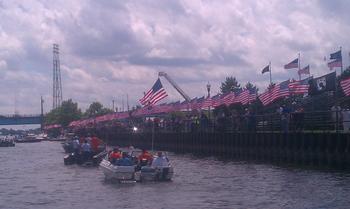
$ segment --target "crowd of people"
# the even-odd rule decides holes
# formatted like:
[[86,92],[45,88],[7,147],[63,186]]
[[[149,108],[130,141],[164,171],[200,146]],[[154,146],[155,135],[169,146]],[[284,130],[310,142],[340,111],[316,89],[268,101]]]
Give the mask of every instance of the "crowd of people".
[[247,131],[251,132],[260,131],[276,131],[287,132],[292,131],[315,130],[319,129],[324,130],[334,130],[348,132],[350,131],[350,112],[349,107],[346,106],[342,107],[335,105],[329,111],[306,112],[303,107],[292,104],[293,105],[282,105],[277,108],[275,112],[267,114],[256,114],[252,109],[247,108],[240,112],[234,109],[229,111],[222,111],[210,116],[207,111],[193,112],[178,116],[174,115],[168,116],[148,117],[142,121],[133,122],[132,126],[137,126],[139,131],[172,132],[243,132]]
[[91,158],[96,154],[97,154],[102,150],[104,149],[104,142],[95,135],[92,135],[92,137],[89,133],[87,137],[82,137],[74,136],[72,142],[71,142],[73,150],[73,152],[77,155],[81,156],[82,160],[85,161]]

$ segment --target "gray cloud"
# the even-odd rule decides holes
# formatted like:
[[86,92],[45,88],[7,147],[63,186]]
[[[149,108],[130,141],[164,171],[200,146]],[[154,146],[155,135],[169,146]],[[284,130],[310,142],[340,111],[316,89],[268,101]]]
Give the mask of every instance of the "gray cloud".
[[[348,53],[350,28],[348,24],[350,4],[347,0],[327,1],[295,1],[281,2],[277,0],[261,1],[219,1],[151,0],[111,1],[107,0],[95,1],[37,0],[19,1],[0,1],[0,77],[2,81],[0,85],[0,99],[5,100],[7,95],[17,95],[18,109],[23,113],[38,113],[38,99],[43,94],[45,101],[45,109],[49,110],[51,106],[52,76],[52,43],[60,44],[63,93],[65,99],[71,98],[76,101],[85,109],[90,102],[98,100],[110,107],[113,98],[120,107],[122,98],[128,93],[131,105],[135,105],[144,91],[148,90],[156,79],[158,70],[168,72],[192,97],[204,95],[206,91],[205,86],[208,81],[212,83],[212,92],[218,92],[221,81],[230,76],[235,76],[243,84],[249,81],[259,85],[260,91],[264,90],[268,82],[268,76],[261,74],[261,70],[271,60],[274,81],[278,82],[296,76],[296,70],[285,71],[282,66],[291,61],[300,51],[303,65],[310,64],[312,73],[316,76],[329,72],[323,59],[343,45],[344,53]],[[10,113],[14,111],[14,96],[10,96],[7,102],[0,102],[0,113]],[[174,101],[182,98],[178,94],[164,79],[164,85],[170,96],[165,101]],[[349,64],[348,60],[344,59],[345,65]]]

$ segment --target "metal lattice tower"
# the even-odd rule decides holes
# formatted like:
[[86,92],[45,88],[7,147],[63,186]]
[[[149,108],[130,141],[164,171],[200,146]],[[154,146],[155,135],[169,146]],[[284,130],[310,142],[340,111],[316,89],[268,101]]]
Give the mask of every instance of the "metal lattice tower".
[[61,105],[62,99],[62,91],[61,76],[60,69],[59,50],[59,45],[57,44],[53,44],[53,109],[55,109]]

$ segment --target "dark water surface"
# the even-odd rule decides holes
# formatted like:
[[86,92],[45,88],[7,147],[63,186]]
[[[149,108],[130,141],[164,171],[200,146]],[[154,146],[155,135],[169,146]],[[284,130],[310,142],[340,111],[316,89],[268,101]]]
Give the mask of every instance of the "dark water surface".
[[177,155],[171,154],[170,159],[175,168],[175,175],[172,182],[152,183],[118,184],[105,182],[103,173],[97,168],[85,168],[77,166],[63,166],[63,150],[59,142],[42,142],[30,144],[18,144],[13,148],[0,148],[0,208],[8,209],[13,208],[19,209],[38,208],[77,208],[125,208],[156,209],[161,208],[192,209],[206,208],[210,209],[217,208],[350,208],[350,175],[342,173],[335,173],[282,168],[266,165],[219,161],[211,158],[201,159],[190,156]]

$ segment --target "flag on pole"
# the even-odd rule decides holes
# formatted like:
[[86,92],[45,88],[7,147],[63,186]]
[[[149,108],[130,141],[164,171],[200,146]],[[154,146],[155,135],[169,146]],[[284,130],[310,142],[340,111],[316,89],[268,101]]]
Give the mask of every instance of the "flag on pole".
[[328,63],[328,68],[329,66],[330,70],[333,70],[334,67],[342,67],[342,60],[341,59],[337,59],[335,60],[334,60]]
[[330,59],[342,59],[342,57],[341,50],[338,51],[330,54]]
[[262,73],[263,74],[270,71],[270,65],[267,65],[267,66],[263,68]]
[[328,68],[329,66],[330,70],[333,70],[334,67],[342,67],[342,57],[341,50],[338,51],[330,54],[330,58],[332,61],[328,63]]
[[269,89],[265,92],[260,95],[259,98],[263,105],[265,106],[271,103],[280,98],[289,96],[290,95],[289,86],[289,80],[287,80],[285,81],[275,85]]
[[299,70],[298,71],[298,75],[306,74],[310,74],[310,68],[308,64],[307,66]]
[[211,97],[207,97],[204,101],[202,105],[202,108],[207,108],[211,106],[212,106],[212,101],[213,101]]
[[299,66],[299,61],[297,57],[296,59],[295,59],[291,62],[285,65],[284,64],[284,69],[289,69],[298,68]]
[[310,94],[313,95],[317,95],[327,91],[335,91],[336,84],[335,79],[336,81],[336,72],[332,72],[332,73],[327,74],[320,77],[315,78],[311,79],[310,84]]
[[212,106],[215,107],[220,106],[221,96],[222,95],[218,94],[212,97]]
[[313,78],[308,78],[298,81],[293,81],[289,83],[289,87],[290,93],[295,95],[299,94],[303,94],[308,93],[309,87],[309,81]]
[[350,96],[350,78],[348,78],[346,79],[341,81],[340,83],[344,93],[346,96]]
[[249,97],[250,93],[248,89],[242,89],[237,95],[234,102],[236,103],[247,104],[249,101]]
[[139,100],[142,105],[153,105],[157,103],[159,101],[168,96],[166,92],[161,83],[159,77],[151,89]]

